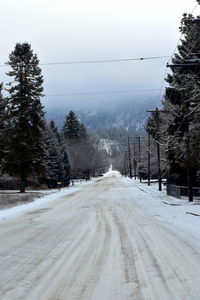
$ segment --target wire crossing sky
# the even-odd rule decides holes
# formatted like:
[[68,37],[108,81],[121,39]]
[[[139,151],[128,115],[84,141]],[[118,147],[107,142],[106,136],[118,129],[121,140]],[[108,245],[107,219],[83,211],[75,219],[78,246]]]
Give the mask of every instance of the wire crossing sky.
[[[168,58],[172,56],[167,55],[169,56],[159,56],[149,57],[131,58],[114,59],[102,60],[97,60],[79,61],[70,61],[58,62],[54,62],[40,63],[38,64],[42,66],[49,65],[55,65],[72,64],[86,64],[103,63],[110,63],[121,62],[138,61],[148,60],[159,59]],[[0,67],[8,67],[8,64],[5,63],[5,64],[0,65]]]
[[[4,86],[11,80],[5,74],[7,69],[4,65],[17,42],[29,42],[33,50],[38,56],[44,77],[45,96],[43,101],[46,108],[52,107],[63,107],[67,104],[79,106],[96,105],[109,105],[110,102],[119,103],[130,100],[133,104],[139,101],[148,102],[153,96],[156,100],[162,94],[165,84],[163,77],[166,65],[176,45],[180,35],[179,29],[181,17],[184,12],[190,13],[195,8],[194,14],[200,14],[200,8],[195,0],[170,0],[166,1],[154,0],[135,1],[129,0],[59,0],[55,1],[49,0],[23,0],[13,1],[1,0],[1,30],[0,82],[4,81]],[[139,91],[132,93],[126,92],[113,93],[113,91]],[[77,96],[71,99],[72,94]]]

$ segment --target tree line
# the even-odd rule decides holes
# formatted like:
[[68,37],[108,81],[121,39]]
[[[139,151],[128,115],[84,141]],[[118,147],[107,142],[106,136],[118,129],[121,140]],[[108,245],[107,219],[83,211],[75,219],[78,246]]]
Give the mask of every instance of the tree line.
[[[9,56],[7,64],[10,70],[6,73],[11,79],[5,88],[0,83],[0,176],[6,175],[11,176],[19,181],[20,192],[25,192],[25,188],[29,182],[37,182],[39,185],[44,183],[51,187],[56,187],[58,182],[65,186],[69,185],[70,179],[83,178],[90,179],[90,176],[103,172],[107,166],[103,166],[103,158],[97,146],[89,136],[85,127],[79,120],[74,111],[70,111],[60,132],[53,121],[48,124],[45,119],[45,115],[44,108],[41,103],[41,98],[44,96],[43,91],[43,78],[37,55],[32,52],[31,45],[26,42],[24,43],[17,43],[14,49]],[[4,89],[7,94],[5,97],[3,94]]]
[[189,196],[192,201],[192,186],[200,187],[200,16],[195,17],[191,14],[184,14],[181,23],[180,30],[182,34],[182,38],[172,59],[171,63],[167,65],[170,71],[166,78],[168,85],[165,91],[164,99],[162,102],[162,107],[159,112],[154,111],[147,120],[146,129],[148,133],[152,136],[154,140],[164,146],[165,152],[164,159],[167,171],[167,179],[168,183],[189,187]]

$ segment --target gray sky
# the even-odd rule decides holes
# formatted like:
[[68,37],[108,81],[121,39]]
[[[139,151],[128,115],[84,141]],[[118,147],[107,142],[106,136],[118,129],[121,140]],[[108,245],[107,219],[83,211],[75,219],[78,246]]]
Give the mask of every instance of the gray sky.
[[[41,63],[69,61],[115,59],[134,57],[141,57],[171,55],[177,43],[180,34],[178,29],[183,12],[191,12],[197,3],[196,0],[146,0],[142,1],[130,0],[59,0],[55,1],[49,0],[0,0],[1,8],[0,24],[1,28],[1,48],[0,65],[8,60],[8,55],[13,49],[16,42],[29,42],[39,58]],[[64,65],[42,66],[44,78],[46,95],[102,91],[150,89],[160,89],[167,59],[160,60],[131,62],[123,62],[102,64]],[[112,101],[122,101],[126,99],[131,99],[136,102],[140,98],[156,97],[158,92],[150,93],[146,93],[95,95],[83,96],[45,97],[44,102],[47,107],[68,105],[73,102],[81,107],[87,103],[97,104]],[[5,82],[9,80],[4,74],[7,68],[0,68],[0,80]],[[200,14],[200,6],[195,10],[195,14]]]

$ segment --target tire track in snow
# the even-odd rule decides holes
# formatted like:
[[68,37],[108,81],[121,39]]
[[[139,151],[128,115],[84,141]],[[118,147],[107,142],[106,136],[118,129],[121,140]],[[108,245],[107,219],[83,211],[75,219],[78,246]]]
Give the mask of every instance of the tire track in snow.
[[161,222],[146,214],[132,202],[134,194],[126,193],[126,189],[119,179],[114,178],[105,178],[69,197],[65,197],[54,203],[48,204],[49,210],[43,211],[38,210],[15,219],[6,221],[0,229],[0,237],[2,241],[0,249],[1,276],[0,287],[0,298],[5,300],[107,300],[199,300],[199,288],[200,268],[199,261],[200,257],[199,250],[192,246],[179,235],[164,227]]

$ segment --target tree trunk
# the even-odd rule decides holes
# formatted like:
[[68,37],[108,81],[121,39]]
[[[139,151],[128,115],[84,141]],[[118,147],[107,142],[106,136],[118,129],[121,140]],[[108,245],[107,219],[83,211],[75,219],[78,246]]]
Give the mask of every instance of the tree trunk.
[[190,166],[189,168],[188,166],[187,173],[188,189],[188,194],[189,202],[193,202],[193,185],[192,174]]
[[147,147],[148,155],[148,186],[150,186],[150,180],[151,176],[150,172],[152,171],[150,171],[151,167],[151,163],[150,158],[151,160],[150,152],[151,148],[150,150],[151,142],[150,133],[148,133],[148,149]]
[[90,180],[90,170],[88,168],[86,176],[86,181]]
[[25,180],[23,179],[21,179],[20,186],[20,193],[25,193]]

